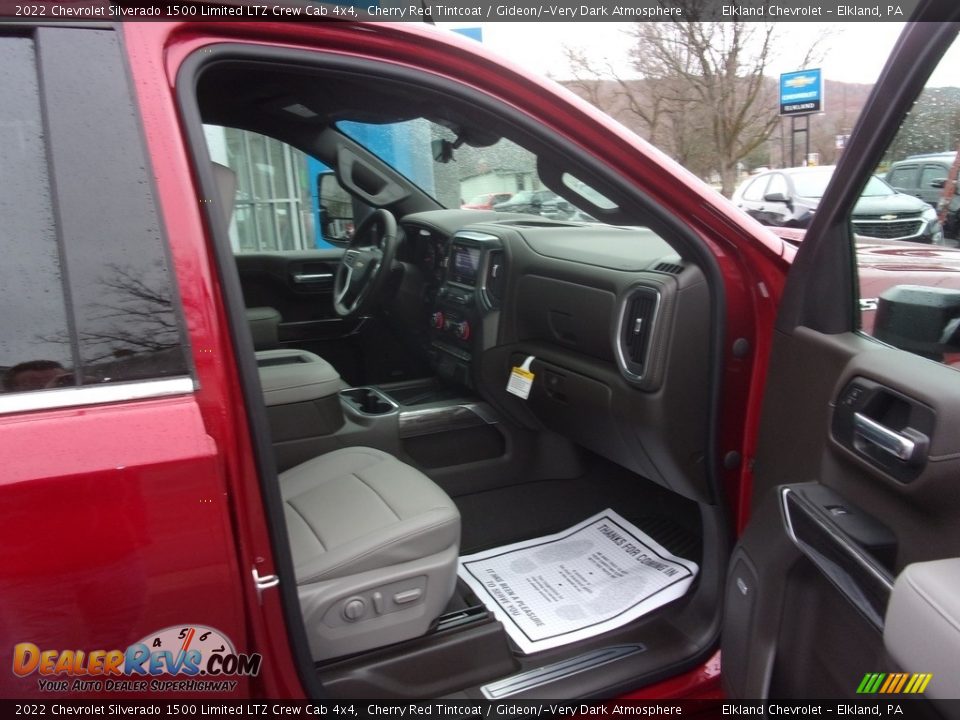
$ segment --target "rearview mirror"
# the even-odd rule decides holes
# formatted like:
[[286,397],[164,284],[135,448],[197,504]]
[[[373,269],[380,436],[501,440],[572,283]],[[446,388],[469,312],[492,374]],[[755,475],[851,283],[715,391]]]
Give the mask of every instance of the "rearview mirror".
[[444,164],[449,163],[454,157],[454,153],[455,145],[446,139],[435,139],[431,141],[431,150],[434,161]]

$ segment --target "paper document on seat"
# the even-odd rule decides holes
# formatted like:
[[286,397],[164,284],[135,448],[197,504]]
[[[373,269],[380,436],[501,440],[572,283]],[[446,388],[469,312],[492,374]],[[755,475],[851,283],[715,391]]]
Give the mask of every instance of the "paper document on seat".
[[672,554],[635,526],[608,509],[560,533],[460,557],[459,575],[503,624],[511,638],[522,651],[528,654],[592,637],[626,624],[684,595],[698,572],[697,564]]

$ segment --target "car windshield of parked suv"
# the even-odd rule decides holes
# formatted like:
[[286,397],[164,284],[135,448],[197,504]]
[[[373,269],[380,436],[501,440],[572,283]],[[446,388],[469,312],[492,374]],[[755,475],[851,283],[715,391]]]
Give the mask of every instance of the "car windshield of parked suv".
[[[833,168],[825,168],[796,174],[792,177],[797,197],[818,198],[823,197],[833,173]],[[896,192],[882,180],[874,175],[868,182],[860,197],[874,197],[891,195]]]

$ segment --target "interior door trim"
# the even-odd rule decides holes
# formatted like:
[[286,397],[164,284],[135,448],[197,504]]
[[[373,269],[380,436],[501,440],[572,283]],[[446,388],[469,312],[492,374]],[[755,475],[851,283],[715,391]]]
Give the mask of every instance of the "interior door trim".
[[819,569],[877,630],[883,631],[886,607],[893,589],[894,578],[853,541],[823,518],[818,510],[798,493],[787,487],[781,490],[781,505],[788,535],[797,548]]

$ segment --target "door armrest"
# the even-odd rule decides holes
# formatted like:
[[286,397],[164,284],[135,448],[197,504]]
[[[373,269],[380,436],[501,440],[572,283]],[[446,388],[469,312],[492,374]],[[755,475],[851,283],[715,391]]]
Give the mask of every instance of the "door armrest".
[[884,643],[887,650],[903,671],[914,673],[931,673],[932,677],[924,692],[926,696],[936,699],[960,697],[960,577],[960,557],[908,565],[897,577],[887,611],[884,630]]

